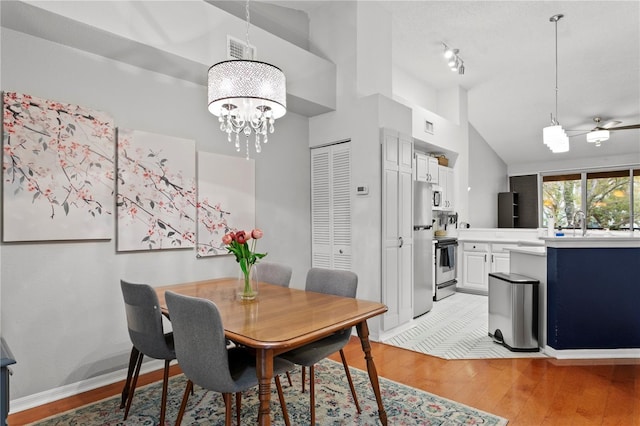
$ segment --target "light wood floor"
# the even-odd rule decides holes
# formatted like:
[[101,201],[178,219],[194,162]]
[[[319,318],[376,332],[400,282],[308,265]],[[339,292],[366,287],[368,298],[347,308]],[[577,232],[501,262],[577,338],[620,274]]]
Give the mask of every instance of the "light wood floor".
[[[576,426],[603,425],[640,426],[640,360],[615,360],[565,361],[538,359],[446,360],[378,343],[372,343],[373,356],[379,375],[509,419],[509,426],[540,425]],[[112,385],[9,416],[9,426],[16,426],[35,421],[107,397],[121,394],[123,381]],[[351,366],[367,370],[358,338],[353,338],[344,351]],[[154,372],[140,378],[140,385],[161,380],[161,372]],[[174,375],[179,372],[179,367],[172,367]],[[339,354],[332,359],[339,361]]]

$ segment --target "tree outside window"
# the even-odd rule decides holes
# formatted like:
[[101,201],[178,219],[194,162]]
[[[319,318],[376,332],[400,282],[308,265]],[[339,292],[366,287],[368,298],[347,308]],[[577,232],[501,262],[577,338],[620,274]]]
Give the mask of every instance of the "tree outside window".
[[630,175],[628,170],[620,170],[622,171],[591,173],[587,173],[587,214],[588,218],[587,225],[588,229],[603,229],[618,230],[623,229],[630,224],[631,215],[630,208]]
[[553,217],[555,226],[565,228],[571,226],[574,215],[576,211],[581,210],[582,204],[581,199],[582,187],[580,174],[567,174],[569,175],[547,176],[543,177],[543,226],[547,226],[548,220]]
[[[581,209],[586,214],[587,229],[600,229],[619,230],[640,229],[639,221],[640,215],[640,170],[627,170],[622,170],[603,172],[595,172],[549,176],[543,176],[543,225],[546,226],[549,218],[553,218],[556,226],[567,228],[574,227],[573,219],[576,212]],[[633,211],[631,200],[633,190]],[[586,199],[585,208],[581,206]],[[634,215],[636,220],[632,221]]]

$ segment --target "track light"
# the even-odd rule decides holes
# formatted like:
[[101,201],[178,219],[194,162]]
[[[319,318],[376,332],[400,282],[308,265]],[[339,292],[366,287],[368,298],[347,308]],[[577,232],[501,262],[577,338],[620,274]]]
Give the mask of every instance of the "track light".
[[444,57],[448,59],[452,57],[456,54],[457,54],[457,50],[449,48],[445,45]]
[[444,56],[447,60],[447,64],[450,68],[452,72],[458,72],[458,74],[463,75],[465,71],[464,66],[464,62],[459,56],[459,49],[453,49],[449,47],[444,43],[442,43],[444,47]]

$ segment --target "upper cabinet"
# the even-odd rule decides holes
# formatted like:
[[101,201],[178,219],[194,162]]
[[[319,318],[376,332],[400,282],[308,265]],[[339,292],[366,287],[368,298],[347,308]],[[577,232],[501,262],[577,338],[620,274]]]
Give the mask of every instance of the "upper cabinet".
[[438,168],[438,163],[437,158],[420,153],[415,152],[415,180],[435,184],[437,184],[439,179]]
[[440,192],[440,206],[434,206],[434,210],[449,211],[455,211],[454,194],[455,189],[454,176],[454,172],[452,168],[442,166],[438,166],[438,189]]

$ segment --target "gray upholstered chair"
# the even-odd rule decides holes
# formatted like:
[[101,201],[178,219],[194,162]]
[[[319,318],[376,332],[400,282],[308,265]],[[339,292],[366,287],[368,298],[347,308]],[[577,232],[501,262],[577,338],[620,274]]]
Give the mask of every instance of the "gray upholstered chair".
[[155,359],[165,360],[160,418],[160,424],[164,424],[166,409],[167,390],[169,373],[169,363],[176,358],[172,333],[164,333],[162,321],[162,316],[157,296],[154,289],[146,284],[135,284],[121,280],[121,287],[123,295],[128,328],[130,339],[134,347],[132,351],[129,374],[135,358],[135,372],[131,381],[129,375],[123,393],[126,397],[126,407],[123,420],[127,419],[134,394],[143,358],[145,355]]
[[[303,393],[305,377],[304,372],[307,366],[310,370],[310,400],[311,424],[315,425],[315,380],[314,365],[321,360],[334,353],[339,351],[352,394],[358,413],[361,411],[343,349],[350,339],[351,331],[350,327],[318,341],[310,343],[302,347],[283,353],[280,357],[301,366],[303,373]],[[307,274],[305,290],[315,292],[355,298],[357,289],[358,278],[355,273],[348,271],[315,268],[311,268]]]
[[292,268],[286,265],[277,263],[261,261],[253,266],[257,271],[257,277],[258,281],[264,282],[285,287],[289,287],[292,274]]
[[[257,385],[256,358],[249,352],[239,347],[227,348],[224,331],[220,314],[214,303],[205,299],[182,295],[167,291],[165,296],[174,332],[177,358],[180,366],[188,381],[175,425],[180,425],[187,403],[189,395],[195,384],[209,390],[221,392],[225,403],[225,425],[231,425],[231,394],[236,393],[236,406],[237,424],[240,425],[240,412],[241,392]],[[277,375],[293,367],[291,363],[275,357],[273,364],[273,372],[286,425],[290,425],[281,385]]]

